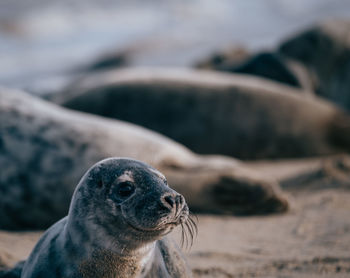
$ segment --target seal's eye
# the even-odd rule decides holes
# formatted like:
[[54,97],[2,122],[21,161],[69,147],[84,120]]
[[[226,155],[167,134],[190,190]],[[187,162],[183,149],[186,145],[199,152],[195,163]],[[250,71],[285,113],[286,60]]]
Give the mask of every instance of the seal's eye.
[[124,198],[128,197],[135,191],[135,187],[129,182],[123,182],[118,185],[117,193],[120,197]]

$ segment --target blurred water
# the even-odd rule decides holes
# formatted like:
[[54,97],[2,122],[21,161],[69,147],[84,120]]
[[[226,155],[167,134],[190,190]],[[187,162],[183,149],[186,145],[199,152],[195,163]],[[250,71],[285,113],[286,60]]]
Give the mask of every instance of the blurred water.
[[332,18],[350,18],[350,0],[215,0],[162,0],[142,1],[130,0],[126,1],[106,0],[95,1],[89,0],[25,0],[0,0],[0,84],[15,87],[29,87],[48,81],[64,82],[65,77],[71,69],[89,62],[106,50],[130,47],[137,49],[134,64],[139,65],[158,65],[187,66],[214,50],[237,44],[246,46],[250,49],[271,48],[284,37],[317,21]]

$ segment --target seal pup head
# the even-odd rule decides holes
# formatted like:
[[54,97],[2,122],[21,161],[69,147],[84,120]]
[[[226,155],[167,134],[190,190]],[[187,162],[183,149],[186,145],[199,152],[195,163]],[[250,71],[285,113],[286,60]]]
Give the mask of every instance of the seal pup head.
[[[141,246],[159,239],[170,232],[177,225],[183,225],[189,218],[189,210],[184,197],[169,187],[163,174],[145,163],[135,160],[124,158],[109,158],[94,165],[82,178],[74,193],[68,217],[68,226],[74,226],[79,234],[81,230],[94,231],[87,238],[95,237],[100,239],[99,242],[107,242],[108,238],[112,238],[112,245],[123,246],[128,249],[136,249]],[[83,228],[88,226],[88,230]]]

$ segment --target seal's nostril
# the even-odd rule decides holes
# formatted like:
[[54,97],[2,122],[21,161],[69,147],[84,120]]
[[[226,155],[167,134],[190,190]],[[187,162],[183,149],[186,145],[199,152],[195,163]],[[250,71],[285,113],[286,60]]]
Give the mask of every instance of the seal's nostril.
[[175,198],[173,196],[169,195],[168,195],[164,197],[164,201],[171,206],[169,207],[172,208],[173,208],[175,204]]
[[176,203],[177,201],[180,205],[184,204],[185,201],[183,196],[179,194],[179,195],[176,196]]

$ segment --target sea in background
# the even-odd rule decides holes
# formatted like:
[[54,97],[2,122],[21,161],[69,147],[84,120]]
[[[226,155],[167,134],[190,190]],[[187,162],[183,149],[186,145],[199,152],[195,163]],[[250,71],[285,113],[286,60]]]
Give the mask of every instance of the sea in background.
[[134,56],[131,65],[174,66],[189,66],[214,51],[234,46],[242,46],[252,51],[272,48],[282,40],[292,34],[320,21],[335,18],[350,18],[350,0],[344,0],[209,0],[188,0],[166,1],[157,0],[143,1],[130,0],[126,1],[114,0],[93,1],[89,0],[49,0],[0,0],[0,85],[27,89],[33,92],[54,90],[67,83],[67,78],[78,68],[88,64],[102,54],[111,50],[118,51],[133,49]]

